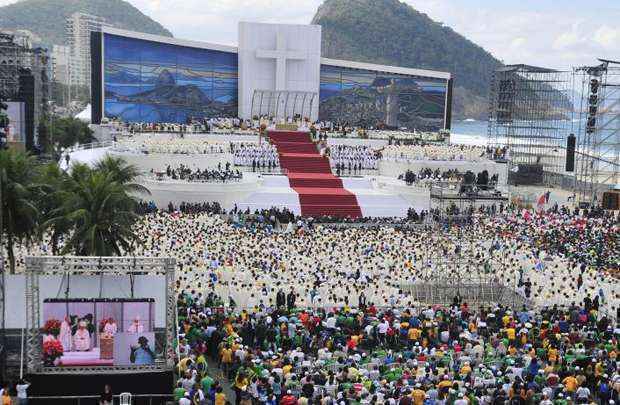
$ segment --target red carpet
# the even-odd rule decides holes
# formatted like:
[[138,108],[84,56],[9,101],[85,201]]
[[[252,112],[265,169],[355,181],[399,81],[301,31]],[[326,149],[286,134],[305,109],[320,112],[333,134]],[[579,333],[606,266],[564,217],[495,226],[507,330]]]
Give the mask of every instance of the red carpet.
[[342,181],[332,173],[328,158],[321,157],[310,137],[309,133],[301,132],[271,131],[269,137],[278,150],[281,167],[287,170],[290,185],[299,195],[302,216],[320,216],[325,215],[356,218],[361,216],[361,210],[355,195],[344,189]]

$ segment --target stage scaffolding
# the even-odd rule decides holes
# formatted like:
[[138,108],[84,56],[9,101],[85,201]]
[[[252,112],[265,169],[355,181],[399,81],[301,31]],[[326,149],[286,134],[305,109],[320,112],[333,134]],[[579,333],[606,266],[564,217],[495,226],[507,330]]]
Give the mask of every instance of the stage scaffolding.
[[457,296],[471,307],[477,308],[500,304],[516,308],[527,304],[526,300],[516,292],[516,287],[507,285],[495,276],[506,264],[500,259],[490,259],[483,263],[475,256],[481,245],[479,237],[474,231],[478,226],[478,207],[495,205],[498,213],[500,204],[508,205],[508,198],[500,194],[496,194],[495,188],[491,186],[481,194],[468,194],[459,190],[460,184],[438,183],[431,187],[430,195],[431,199],[430,208],[433,226],[437,235],[448,235],[449,246],[444,246],[439,253],[423,257],[424,267],[420,279],[413,283],[400,284],[402,292],[410,294],[412,299],[424,305],[450,305]]
[[[47,50],[42,48],[31,48],[26,39],[10,34],[0,32],[0,100],[9,101],[20,101],[27,102],[30,94],[34,94],[32,117],[33,123],[32,132],[33,142],[37,143],[40,119],[49,119],[49,101],[51,97],[51,85],[48,75],[50,59]],[[34,80],[34,90],[26,82],[22,82],[23,77],[32,76]]]
[[19,79],[21,75],[30,72],[35,75],[47,74],[47,68],[49,63],[49,59],[46,50],[41,48],[30,48],[28,44],[13,35],[0,32],[0,98],[7,100],[13,99],[18,97],[20,86]]
[[318,96],[316,92],[290,91],[255,90],[252,97],[251,113],[252,117],[264,117],[285,119],[297,117],[301,119],[307,118],[311,118]]
[[576,90],[581,97],[579,107],[580,116],[576,132],[578,143],[576,154],[576,168],[575,191],[580,202],[596,204],[601,201],[599,193],[612,189],[620,183],[620,62],[601,60],[600,64],[595,66],[575,68],[574,73],[574,78]]
[[[78,373],[83,374],[87,373],[94,374],[114,372],[123,373],[170,370],[174,367],[175,354],[174,343],[176,336],[176,314],[175,275],[176,260],[172,258],[132,257],[87,257],[65,256],[37,256],[25,258],[26,266],[26,364],[28,373],[64,374]],[[155,359],[155,365],[135,366],[68,367],[44,367],[42,353],[41,314],[40,277],[48,275],[61,275],[66,276],[77,275],[122,276],[145,275],[165,275],[166,299],[166,324],[165,341],[162,353],[164,357]]]
[[525,171],[533,167],[542,168],[542,181],[534,181],[539,184],[553,182],[552,177],[559,176],[564,173],[566,140],[570,130],[572,116],[571,87],[571,73],[526,65],[509,65],[495,71],[492,80],[489,107],[488,146],[494,148],[507,147],[509,152],[507,159],[510,171],[515,172],[520,168]]

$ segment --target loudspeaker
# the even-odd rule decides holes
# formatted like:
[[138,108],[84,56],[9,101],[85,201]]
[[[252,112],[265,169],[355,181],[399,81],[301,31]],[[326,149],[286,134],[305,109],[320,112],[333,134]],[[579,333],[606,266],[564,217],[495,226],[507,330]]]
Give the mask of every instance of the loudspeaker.
[[20,86],[18,95],[19,99],[25,103],[25,143],[26,149],[32,151],[34,148],[34,138],[36,129],[35,126],[35,116],[36,88],[35,83],[36,81],[35,76],[30,73],[20,75],[19,80],[19,86]]
[[535,185],[542,184],[544,179],[543,166],[540,164],[519,164],[517,172],[509,171],[509,180],[510,184],[523,185]]
[[574,172],[575,160],[576,137],[573,135],[575,134],[570,134],[567,139],[567,149],[566,154],[565,171],[570,172]]
[[603,193],[602,203],[602,207],[603,209],[612,210],[616,210],[620,209],[620,193],[618,192],[607,192]]

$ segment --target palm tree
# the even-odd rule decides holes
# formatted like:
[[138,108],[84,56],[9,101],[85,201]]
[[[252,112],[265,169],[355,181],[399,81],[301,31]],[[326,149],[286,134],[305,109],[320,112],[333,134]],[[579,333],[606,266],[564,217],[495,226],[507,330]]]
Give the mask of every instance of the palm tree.
[[113,180],[122,185],[125,186],[127,191],[134,194],[150,194],[150,192],[147,188],[140,184],[136,183],[137,179],[141,176],[139,169],[134,165],[128,163],[127,161],[120,157],[116,157],[109,155],[107,155],[95,164],[94,169],[111,175]]
[[40,193],[41,186],[38,182],[38,169],[35,158],[23,152],[11,149],[0,151],[0,187],[2,215],[2,231],[6,238],[6,247],[8,253],[11,273],[15,273],[15,262],[14,247],[16,242],[29,243],[36,234],[39,221],[39,210],[36,204],[37,197]]
[[[41,172],[42,193],[37,204],[40,210],[42,225],[39,230],[39,239],[43,239],[43,234],[49,231],[51,240],[51,249],[53,255],[58,255],[59,251],[58,247],[61,238],[70,232],[71,224],[64,216],[56,218],[59,208],[63,206],[63,203],[74,183],[71,178],[61,169],[57,163],[51,163],[42,167]],[[72,173],[77,173],[82,169],[79,168]]]
[[47,222],[49,226],[56,226],[65,222],[69,224],[70,233],[61,254],[72,252],[77,255],[92,256],[101,256],[120,255],[131,250],[131,243],[138,238],[131,228],[139,216],[135,213],[136,199],[128,194],[128,186],[116,182],[112,173],[80,167],[74,167],[71,176],[71,184],[63,196],[64,201],[61,207],[55,210],[56,216]]

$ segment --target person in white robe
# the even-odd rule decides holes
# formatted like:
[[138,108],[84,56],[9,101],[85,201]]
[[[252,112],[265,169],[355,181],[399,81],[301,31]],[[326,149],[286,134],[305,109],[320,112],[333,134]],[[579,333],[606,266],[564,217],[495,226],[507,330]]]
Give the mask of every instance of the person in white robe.
[[61,324],[60,328],[59,339],[63,347],[63,352],[67,352],[71,351],[72,347],[72,340],[70,320],[69,317],[65,317]]
[[91,337],[89,332],[87,328],[87,321],[81,320],[78,324],[78,328],[76,332],[73,337],[74,347],[76,351],[86,351],[90,350],[91,341]]
[[139,315],[136,315],[136,316],[129,327],[128,330],[129,333],[143,333],[144,331],[144,327],[142,323],[141,324]]

